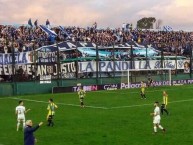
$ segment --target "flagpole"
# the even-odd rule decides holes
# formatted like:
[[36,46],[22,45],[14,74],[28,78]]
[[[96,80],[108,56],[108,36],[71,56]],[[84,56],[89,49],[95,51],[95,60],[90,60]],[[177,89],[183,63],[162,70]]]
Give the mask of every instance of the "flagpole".
[[192,79],[192,56],[193,52],[192,54],[193,48],[192,47],[193,45],[191,41],[190,44],[190,51],[191,49],[190,56],[190,79]]
[[11,44],[12,52],[12,76],[13,90],[13,95],[16,95],[17,89],[16,91],[17,86],[16,88],[15,75],[15,52],[13,42],[14,44],[14,37],[12,37],[12,46]]
[[78,52],[77,54],[78,50],[77,48],[78,44],[78,41],[76,39],[76,53],[75,51],[76,55],[75,64],[76,70],[75,74],[76,73],[75,75],[77,82],[79,78],[78,77],[78,67],[79,69],[78,64]]
[[61,77],[60,73],[61,75],[60,69],[60,65],[59,52],[58,42],[56,40],[57,52],[57,85],[59,88],[60,84],[60,75]]
[[98,48],[98,44],[96,44],[96,83],[98,86],[99,73],[99,57]]
[[115,77],[115,41],[113,41],[113,69],[114,67],[113,72],[113,77]]

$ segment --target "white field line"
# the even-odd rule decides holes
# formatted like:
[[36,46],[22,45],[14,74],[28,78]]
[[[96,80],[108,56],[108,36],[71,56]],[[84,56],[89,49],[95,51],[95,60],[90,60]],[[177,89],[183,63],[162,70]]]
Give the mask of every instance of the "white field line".
[[[126,108],[139,107],[152,105],[153,107],[153,103],[149,104],[144,104],[134,105],[124,106],[110,107],[107,109],[113,109]],[[189,102],[193,101],[193,99],[188,99],[186,100],[180,100],[168,102],[168,104],[178,103],[185,102]]]
[[[2,97],[4,98],[0,98],[0,99],[4,100],[2,99],[9,99],[14,97]],[[0,143],[0,145],[1,145],[1,144]]]
[[[135,94],[140,92],[140,87],[139,89],[138,87],[139,91],[131,92],[130,93],[130,89],[120,89],[120,91],[123,90],[127,90],[129,91],[125,93],[121,93],[117,91],[112,90],[112,91],[113,92],[104,90],[98,91],[89,91],[89,93],[94,93],[98,92],[103,93],[107,93],[122,94]],[[165,89],[167,88],[163,89],[165,88],[160,89],[159,87],[155,87],[154,89],[158,89],[159,90],[154,90],[148,91],[147,88],[145,92],[149,93],[158,92],[162,92],[163,90],[167,91],[165,90],[176,90],[176,88],[171,88]],[[185,89],[192,89],[193,88],[191,85],[190,87],[182,88]]]
[[[101,109],[106,109],[104,110],[113,109],[117,109],[126,108],[139,107],[148,106],[152,105],[153,107],[153,103],[149,103],[151,104],[140,104],[124,106],[110,107],[106,107],[90,106],[85,106],[86,108]],[[180,100],[168,102],[168,104],[179,103],[184,102],[188,102],[193,101],[193,99],[188,99],[186,100]],[[31,102],[43,103],[47,104],[49,102],[36,100],[26,99],[21,99],[23,100]],[[57,103],[57,104],[65,106],[71,106],[80,107],[80,105],[74,104],[73,104]],[[10,96],[10,99],[14,99],[19,100],[22,98],[11,98]]]
[[[21,100],[32,102],[34,102],[48,104],[48,102],[44,101],[34,100],[30,99],[16,98],[12,98],[14,97],[10,98],[10,99]],[[74,104],[58,103],[55,104],[57,104],[65,106],[71,106],[80,107],[80,105]],[[103,107],[91,106],[84,106],[87,108],[102,109],[109,109],[107,107]]]

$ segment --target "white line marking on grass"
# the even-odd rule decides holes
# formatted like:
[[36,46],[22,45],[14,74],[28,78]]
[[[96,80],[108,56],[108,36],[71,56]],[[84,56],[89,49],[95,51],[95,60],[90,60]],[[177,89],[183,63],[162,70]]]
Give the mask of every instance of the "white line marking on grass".
[[[123,106],[111,107],[107,109],[117,109],[126,108],[139,107],[152,105],[153,107],[153,103],[149,104],[143,104],[135,105]],[[193,101],[193,99],[188,99],[186,100],[180,100],[168,102],[168,104],[179,103],[184,102],[188,102]]]
[[[0,99],[4,100],[2,99],[8,99],[6,98],[0,98]],[[0,145],[1,145],[1,144],[0,143]]]
[[[110,107],[105,107],[89,106],[85,106],[86,108],[101,109],[106,109],[104,110],[112,109],[116,109],[127,108],[140,107],[153,105],[153,103],[149,103],[151,104],[140,104],[124,106]],[[193,99],[188,99],[186,100],[180,100],[168,102],[168,104],[179,103],[184,102],[188,102],[193,101]],[[47,104],[49,102],[36,100],[26,99],[21,99],[23,100],[32,102],[43,103]],[[60,105],[69,106],[80,107],[80,105],[74,104],[56,103]],[[18,100],[21,98],[16,98],[10,97],[10,99],[14,99]]]
[[[34,100],[30,99],[26,99],[20,98],[11,97],[10,99],[21,100],[19,99],[26,101],[32,102],[43,103],[48,104],[48,102],[44,101]],[[59,103],[55,103],[59,105],[70,106],[80,107],[80,105],[75,104],[71,104]],[[107,107],[103,107],[91,106],[85,106],[85,108],[89,108],[100,109],[109,109]]]
[[[2,97],[4,98],[0,98],[1,99],[9,99],[14,97]],[[1,145],[1,144],[0,143],[0,145]]]
[[152,103],[150,104],[144,104],[134,105],[124,106],[110,107],[107,109],[115,109],[126,108],[139,107],[151,105],[154,105]]
[[188,102],[193,101],[193,99],[188,99],[186,100],[180,100],[169,102],[168,103],[170,104],[175,103]]
[[[140,93],[141,88],[136,88],[134,89],[139,89],[139,91],[131,92],[129,90],[131,89],[119,89],[121,91],[127,90],[129,91],[127,93],[121,93],[118,91],[113,91],[111,92],[106,90],[96,91],[92,91],[88,93],[92,93],[97,92],[103,93],[107,93],[122,94],[133,94]],[[171,88],[165,89],[167,88],[163,89],[165,88],[156,87],[152,89],[156,89],[154,90],[148,91],[148,90],[147,88],[145,92],[149,93],[156,92],[162,92],[164,90],[176,90],[176,88]],[[192,89],[193,88],[191,85],[190,87],[182,88],[185,89]],[[168,87],[170,87],[169,85]],[[130,88],[132,89],[134,88]]]

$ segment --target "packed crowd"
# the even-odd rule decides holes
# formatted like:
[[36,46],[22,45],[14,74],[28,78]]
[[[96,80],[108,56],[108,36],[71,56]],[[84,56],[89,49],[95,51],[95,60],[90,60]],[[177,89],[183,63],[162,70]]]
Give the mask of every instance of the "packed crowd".
[[193,37],[192,33],[180,31],[176,32],[153,31],[145,30],[141,31],[137,30],[133,30],[132,28],[126,29],[121,28],[113,29],[108,28],[106,29],[98,29],[96,24],[94,27],[87,28],[71,27],[67,27],[62,31],[57,27],[53,27],[52,30],[58,35],[54,39],[50,36],[45,33],[40,27],[31,28],[27,26],[23,26],[17,27],[0,25],[0,53],[11,53],[14,46],[14,52],[23,52],[33,50],[42,46],[52,44],[56,42],[67,41],[75,41],[92,42],[101,46],[112,46],[113,44],[124,43],[133,40],[139,43],[146,45],[151,45],[159,50],[163,49],[165,53],[166,52],[173,54],[185,55],[189,54],[193,41]]
[[[62,30],[60,27],[54,27],[50,28],[58,35],[55,37],[46,34],[41,28],[37,26],[33,27],[25,26],[20,26],[18,27],[6,25],[0,25],[0,53],[24,52],[31,51],[44,46],[53,44],[57,42],[70,41],[77,42],[75,41],[87,42],[91,42],[96,44],[102,48],[118,44],[121,44],[133,41],[139,44],[147,46],[151,46],[156,49],[161,53],[162,49],[165,55],[179,55],[190,56],[193,46],[193,32],[175,31],[168,32],[164,31],[137,30],[131,28],[122,28],[110,29],[112,28],[101,29],[97,28],[96,22],[95,25],[91,27],[86,28],[72,27],[67,27]],[[111,49],[104,50],[112,53],[108,57],[108,59],[125,60],[129,59],[130,56],[126,49],[116,48],[114,51]],[[79,57],[87,58],[88,54],[86,53],[82,53],[75,49],[75,50],[60,52],[60,60],[71,59]],[[24,79],[28,80],[30,76],[27,75],[24,70],[19,72],[19,68],[16,72],[18,80]],[[5,80],[12,80],[11,76],[0,76],[0,81]],[[33,79],[33,74],[30,79]]]
[[32,50],[38,48],[42,46],[47,45],[47,42],[48,36],[39,29],[41,28],[30,29],[29,27],[21,26],[20,27],[8,26],[0,25],[0,53],[11,53],[13,47],[15,52],[23,52]]
[[191,32],[178,31],[176,32],[167,32],[161,31],[157,32],[153,31],[145,31],[137,32],[133,31],[134,36],[136,36],[134,40],[139,41],[145,44],[149,44],[153,45],[154,48],[156,48],[161,51],[163,49],[164,52],[170,55],[185,55],[185,56],[189,55],[193,46],[193,33]]

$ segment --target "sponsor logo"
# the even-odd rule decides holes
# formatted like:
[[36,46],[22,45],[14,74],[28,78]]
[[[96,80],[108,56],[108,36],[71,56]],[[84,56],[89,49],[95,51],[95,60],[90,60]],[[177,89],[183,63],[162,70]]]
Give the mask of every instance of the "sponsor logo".
[[116,84],[111,84],[109,85],[104,85],[104,90],[117,90],[118,89],[118,85]]
[[[98,90],[98,86],[96,85],[93,85],[89,86],[82,86],[83,90],[86,91],[97,91]],[[80,90],[80,86],[75,86],[73,87],[72,88],[73,93],[74,92],[78,92]]]

